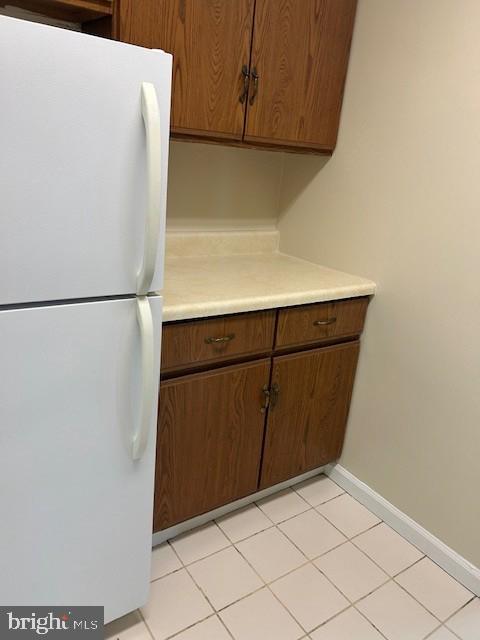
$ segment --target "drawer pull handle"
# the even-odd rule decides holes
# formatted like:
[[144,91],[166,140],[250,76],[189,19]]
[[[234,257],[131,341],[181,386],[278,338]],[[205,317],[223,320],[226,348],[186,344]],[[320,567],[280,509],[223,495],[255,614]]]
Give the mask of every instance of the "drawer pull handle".
[[330,318],[325,320],[315,320],[313,323],[314,326],[323,326],[330,325],[335,323],[337,318],[335,317]]
[[210,344],[214,344],[227,343],[234,339],[235,338],[235,334],[232,334],[234,333],[219,337],[209,337],[205,338],[205,343]]

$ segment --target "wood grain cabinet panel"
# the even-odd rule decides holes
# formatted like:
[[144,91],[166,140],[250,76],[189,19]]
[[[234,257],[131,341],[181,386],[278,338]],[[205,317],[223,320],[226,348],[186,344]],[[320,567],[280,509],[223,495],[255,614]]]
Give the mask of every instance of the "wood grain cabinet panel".
[[270,360],[264,359],[251,364],[239,365],[174,379],[161,384],[159,408],[154,518],[154,530],[157,531],[256,491],[257,487],[264,429],[264,414],[260,411],[263,399],[262,387],[269,382]]
[[244,140],[255,143],[299,147],[329,152],[335,148],[357,0],[256,0],[254,33],[252,49],[251,68],[258,73],[258,90],[255,98],[248,108]]
[[363,329],[369,300],[368,296],[346,300],[318,303],[279,310],[275,348],[287,348],[306,345],[339,338],[345,338],[360,335]]
[[270,405],[267,423],[260,487],[265,488],[330,462],[338,458],[342,447],[359,351],[359,342],[355,341],[296,354],[276,357],[273,361],[272,388],[276,390]]
[[[188,519],[336,460],[341,454],[360,346],[358,338],[363,328],[369,296],[294,307],[166,324],[163,328],[162,351],[162,375],[167,374],[160,386],[154,520],[155,531],[160,531]],[[191,373],[201,366],[203,372]],[[236,336],[224,341],[215,339]]]
[[113,15],[113,4],[112,0],[0,0],[0,7],[9,6],[17,7],[56,19],[81,23]]
[[171,127],[174,133],[241,140],[244,128],[245,103],[239,100],[244,84],[242,65],[249,66],[251,36],[253,24],[254,0],[121,0],[119,7],[120,14],[119,39],[133,44],[162,49],[174,55]]
[[[114,6],[112,36],[122,41],[171,52],[174,56],[171,128],[175,137],[185,139],[201,139],[243,146],[282,148],[289,150],[332,153],[336,142],[357,0],[118,0]],[[107,35],[109,21],[97,21],[88,26],[89,32]],[[245,87],[247,93],[239,101]]]
[[163,325],[162,338],[162,374],[189,368],[196,367],[209,363],[236,359],[254,354],[265,354],[273,348],[275,320],[275,311],[260,312],[218,317]]

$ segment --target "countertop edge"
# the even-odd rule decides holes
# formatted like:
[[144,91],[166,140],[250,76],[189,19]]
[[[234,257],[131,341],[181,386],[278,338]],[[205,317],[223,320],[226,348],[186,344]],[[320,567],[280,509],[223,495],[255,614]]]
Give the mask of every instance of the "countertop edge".
[[339,287],[328,287],[324,289],[266,296],[258,296],[233,300],[168,305],[163,306],[163,322],[168,322],[193,319],[197,319],[237,313],[242,313],[321,302],[371,295],[376,293],[376,284],[371,282]]

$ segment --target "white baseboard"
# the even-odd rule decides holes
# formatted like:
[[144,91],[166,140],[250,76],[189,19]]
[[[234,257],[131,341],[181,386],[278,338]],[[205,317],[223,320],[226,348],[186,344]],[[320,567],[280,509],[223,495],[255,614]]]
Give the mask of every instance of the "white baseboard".
[[153,534],[152,543],[153,547],[158,545],[169,539],[173,538],[180,534],[202,525],[214,519],[219,518],[224,515],[291,486],[315,476],[325,471],[325,467],[319,467],[306,473],[250,495],[218,508],[209,512],[205,513]]
[[480,597],[480,569],[476,567],[425,529],[340,465],[329,465],[324,469],[324,473],[371,511],[419,549],[448,573],[476,595]]

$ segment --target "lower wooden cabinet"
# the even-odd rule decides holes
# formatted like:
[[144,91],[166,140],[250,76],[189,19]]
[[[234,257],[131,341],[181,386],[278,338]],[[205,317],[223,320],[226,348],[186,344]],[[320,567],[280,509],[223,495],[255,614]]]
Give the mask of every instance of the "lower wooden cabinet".
[[341,453],[359,351],[359,341],[333,346],[300,353],[273,358],[272,392],[266,428],[260,488],[268,487],[337,459]]
[[264,429],[264,415],[261,411],[263,396],[262,388],[269,383],[270,359],[263,359],[249,364],[238,365],[186,376],[161,383],[160,392],[154,518],[154,531],[159,530],[257,491]]
[[158,531],[336,460],[342,448],[359,352],[359,341],[369,300],[365,297],[354,299],[305,305],[286,309],[238,314],[212,319],[169,323],[164,330],[162,374],[165,378],[160,385],[154,518],[154,530]]

